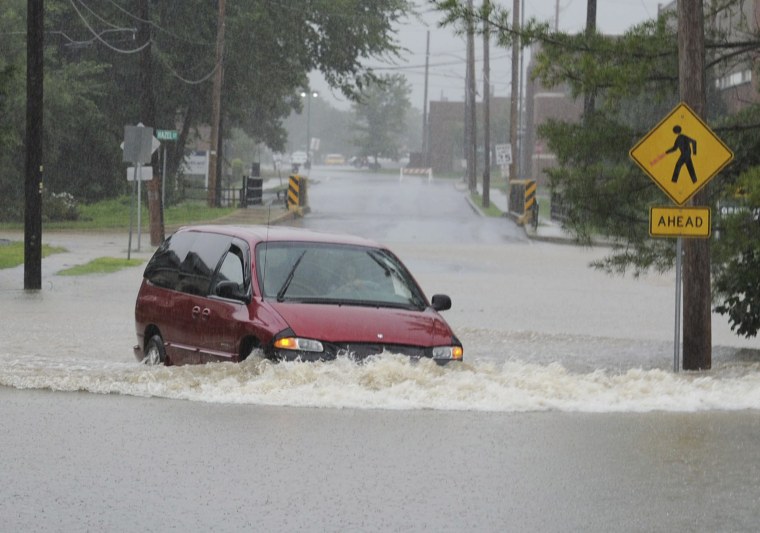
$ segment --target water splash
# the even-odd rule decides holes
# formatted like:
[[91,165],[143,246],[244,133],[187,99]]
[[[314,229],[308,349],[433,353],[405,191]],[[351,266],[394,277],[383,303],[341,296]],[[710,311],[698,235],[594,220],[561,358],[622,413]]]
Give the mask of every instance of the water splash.
[[44,389],[56,391],[83,391],[99,394],[117,394],[215,403],[305,407],[406,410],[413,409],[496,412],[556,411],[579,412],[624,412],[729,410],[760,409],[760,365],[754,362],[725,364],[707,373],[673,373],[660,369],[595,370],[588,372],[571,371],[559,363],[539,364],[517,360],[500,362],[483,359],[441,367],[428,360],[413,362],[404,356],[388,354],[360,364],[344,359],[324,363],[272,362],[254,356],[241,364],[219,363],[178,367],[149,367],[135,363],[110,363],[94,360],[63,359],[39,356],[18,357],[0,356],[0,385],[22,389]]

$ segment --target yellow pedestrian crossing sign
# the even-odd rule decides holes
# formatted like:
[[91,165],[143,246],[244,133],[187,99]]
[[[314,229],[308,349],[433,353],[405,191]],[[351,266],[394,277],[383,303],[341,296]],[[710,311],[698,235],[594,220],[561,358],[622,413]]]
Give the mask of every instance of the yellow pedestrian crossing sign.
[[684,103],[680,103],[656,126],[630,150],[629,155],[646,174],[650,176],[669,198],[679,205],[683,205],[704,186],[733,159],[733,153],[697,115]]

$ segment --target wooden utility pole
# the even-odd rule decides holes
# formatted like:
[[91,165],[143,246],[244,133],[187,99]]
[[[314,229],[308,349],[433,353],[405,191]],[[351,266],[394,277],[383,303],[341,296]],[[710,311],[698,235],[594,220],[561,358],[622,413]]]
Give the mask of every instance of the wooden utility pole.
[[217,183],[218,179],[217,170],[217,165],[219,141],[219,132],[221,109],[221,91],[223,76],[223,63],[224,41],[225,19],[225,0],[218,0],[217,40],[216,41],[216,69],[213,81],[212,98],[212,114],[211,133],[209,147],[209,173],[207,197],[209,207],[216,207],[220,204],[217,195]]
[[484,138],[484,161],[483,182],[482,207],[487,208],[490,206],[490,177],[491,157],[490,134],[490,50],[490,26],[488,18],[490,11],[490,5],[489,0],[483,0],[483,10],[486,15],[483,25],[483,90],[483,116]]
[[513,8],[512,27],[514,32],[511,59],[512,64],[511,69],[512,74],[511,87],[510,120],[510,140],[512,157],[509,167],[509,181],[518,179],[517,172],[518,148],[518,107],[520,70],[519,69],[519,55],[520,41],[519,36],[516,32],[520,25],[520,0],[513,0]]
[[[139,59],[140,111],[140,122],[157,130],[155,93],[153,88],[152,63],[151,28],[149,23],[150,17],[150,8],[148,0],[140,0],[138,15],[140,19],[138,29],[138,43],[149,43],[141,50]],[[161,174],[159,167],[159,151],[155,150],[151,158],[151,166],[153,170],[153,177],[147,184],[150,227],[150,241],[152,246],[158,246],[164,239],[163,203],[162,199]]]
[[[708,239],[684,239],[683,284],[683,370],[703,370],[711,368],[711,304],[710,251]],[[702,0],[678,0],[677,11],[678,20],[679,90],[680,99],[706,122],[706,90],[703,5]],[[708,195],[704,187],[690,201],[691,205],[703,206],[708,205]]]
[[422,165],[426,167],[430,166],[429,149],[429,137],[428,114],[428,88],[429,66],[430,42],[430,32],[428,29],[427,34],[426,50],[425,69],[424,91],[423,112],[423,128],[422,151]]
[[43,0],[27,0],[27,78],[25,169],[25,205],[24,214],[25,228],[24,251],[24,290],[41,290],[42,211],[43,133],[43,94],[44,12]]
[[[587,0],[587,14],[585,34],[590,39],[596,33],[596,24],[597,0]],[[584,119],[588,120],[595,109],[595,90],[591,89],[586,91],[584,95]]]
[[[474,49],[474,24],[472,18],[468,20],[467,35],[467,59],[466,94],[466,123],[465,128],[467,140],[465,146],[467,165],[467,178],[469,190],[472,192],[476,191],[477,185],[477,174],[476,147],[477,143],[476,120],[475,84]],[[468,0],[468,9],[471,14],[473,13],[473,0]]]

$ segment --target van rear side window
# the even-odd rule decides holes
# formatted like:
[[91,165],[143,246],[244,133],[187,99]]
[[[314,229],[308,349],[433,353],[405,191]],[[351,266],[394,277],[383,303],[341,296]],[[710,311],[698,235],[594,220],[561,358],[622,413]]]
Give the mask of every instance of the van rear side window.
[[227,250],[231,241],[231,237],[218,234],[194,232],[183,232],[174,235],[165,241],[157,251],[147,266],[144,275],[146,279],[155,285],[192,294],[204,296],[208,295],[211,278],[223,255]]

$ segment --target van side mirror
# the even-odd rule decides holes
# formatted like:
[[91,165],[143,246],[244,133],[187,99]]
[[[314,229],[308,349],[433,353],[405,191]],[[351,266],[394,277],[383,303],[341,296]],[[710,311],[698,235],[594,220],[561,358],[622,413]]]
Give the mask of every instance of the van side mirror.
[[433,309],[437,311],[442,311],[450,309],[452,304],[449,296],[442,294],[437,294],[432,296],[432,300],[431,301]]
[[246,293],[241,290],[239,284],[233,281],[225,280],[216,284],[214,291],[215,295],[224,298],[248,302],[248,297]]

